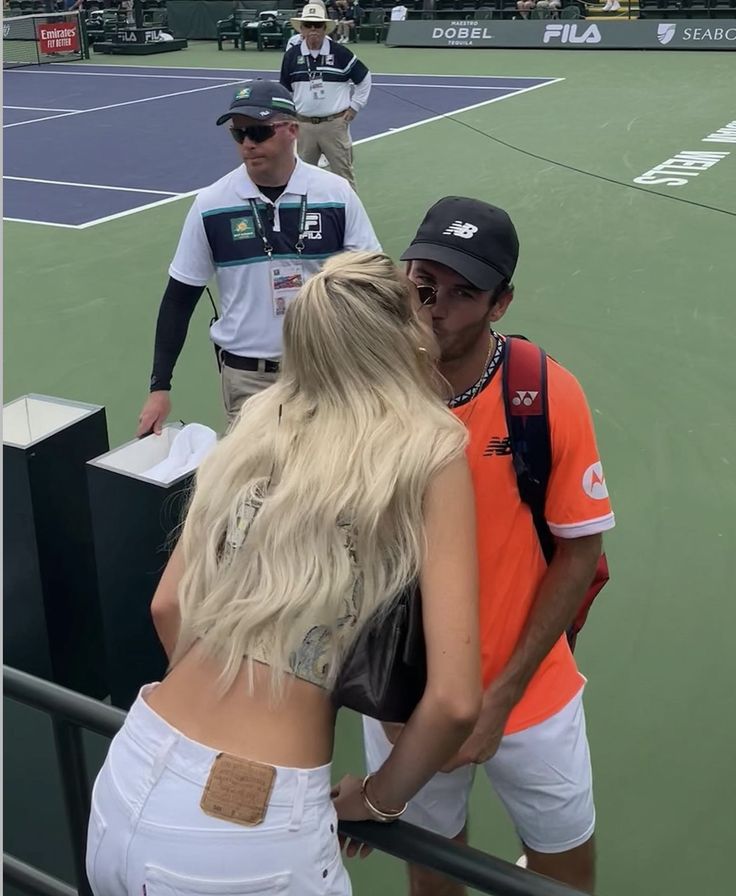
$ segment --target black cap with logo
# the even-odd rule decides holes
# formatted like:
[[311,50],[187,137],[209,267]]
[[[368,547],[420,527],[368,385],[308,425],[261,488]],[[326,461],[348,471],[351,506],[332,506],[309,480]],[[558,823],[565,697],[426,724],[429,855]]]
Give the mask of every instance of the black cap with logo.
[[508,214],[503,210],[482,201],[463,197],[445,197],[433,205],[427,213],[409,247],[401,256],[401,260],[430,260],[445,265],[462,276],[471,284],[480,290],[493,290],[504,281],[511,281],[518,261],[519,243],[515,228]]
[[234,94],[228,111],[217,119],[217,125],[222,125],[234,115],[243,115],[261,121],[268,122],[275,114],[284,114],[296,117],[296,110],[292,94],[278,82],[260,79],[245,82]]

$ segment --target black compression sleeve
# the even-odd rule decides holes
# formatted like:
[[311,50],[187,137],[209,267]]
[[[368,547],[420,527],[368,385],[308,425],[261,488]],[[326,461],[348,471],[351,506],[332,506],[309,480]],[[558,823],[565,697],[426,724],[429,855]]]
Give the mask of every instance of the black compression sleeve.
[[153,368],[150,386],[151,391],[170,390],[173,370],[184,343],[191,318],[197,303],[204,290],[203,286],[190,286],[170,277],[161,302],[156,327]]

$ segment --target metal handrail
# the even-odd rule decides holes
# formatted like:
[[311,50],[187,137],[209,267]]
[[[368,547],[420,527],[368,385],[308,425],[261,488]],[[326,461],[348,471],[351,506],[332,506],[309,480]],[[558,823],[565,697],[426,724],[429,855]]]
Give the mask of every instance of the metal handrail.
[[[56,737],[57,755],[61,768],[76,864],[80,896],[90,893],[84,869],[85,826],[89,811],[89,797],[80,727],[113,738],[126,719],[123,711],[4,665],[3,678],[5,696],[50,714]],[[533,873],[480,851],[400,821],[390,825],[383,825],[372,822],[340,822],[339,828],[341,833],[403,860],[432,869],[485,893],[501,896],[584,896],[580,892],[550,879]],[[67,885],[20,862],[14,857],[4,855],[4,879],[38,896],[71,896],[76,892]]]
[[4,883],[10,884],[19,889],[34,896],[77,896],[77,890],[65,883],[19,860],[13,856],[3,853],[3,877]]

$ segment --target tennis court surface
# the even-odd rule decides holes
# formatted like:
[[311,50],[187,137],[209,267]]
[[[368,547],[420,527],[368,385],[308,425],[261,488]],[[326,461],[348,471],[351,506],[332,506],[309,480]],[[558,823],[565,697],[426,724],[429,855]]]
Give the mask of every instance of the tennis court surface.
[[[84,228],[192,194],[233,168],[233,146],[213,130],[214,119],[226,108],[235,86],[252,77],[274,77],[273,71],[144,67],[121,70],[120,66],[48,65],[5,72],[4,120],[5,140],[5,216],[11,220]],[[372,102],[353,124],[354,141],[360,143],[415,126],[445,114],[462,112],[555,83],[557,79],[528,77],[378,76]]]
[[[521,236],[515,298],[501,329],[535,339],[579,377],[591,403],[618,525],[605,540],[613,576],[578,643],[577,656],[588,681],[585,696],[598,812],[599,896],[726,896],[733,891],[731,859],[736,777],[733,773],[733,635],[736,625],[733,579],[736,442],[733,336],[736,326],[736,146],[703,141],[734,120],[734,53],[577,51],[399,50],[362,42],[354,48],[375,76],[370,102],[353,124],[357,186],[383,247],[395,259],[404,251],[427,207],[444,195],[476,196],[508,209]],[[147,390],[156,317],[167,272],[191,199],[178,200],[237,166],[239,148],[215,121],[238,83],[254,75],[276,78],[281,52],[243,53],[193,41],[189,49],[147,65],[73,63],[5,73],[5,215],[5,290],[4,401],[32,392],[105,405],[112,447],[131,440]],[[207,330],[212,311],[204,299],[196,309],[174,379],[172,419],[224,426],[217,370]],[[44,787],[44,813],[27,813],[28,787],[8,774],[8,852],[24,840],[56,852],[59,868],[69,859],[55,780]],[[471,800],[470,843],[512,862],[519,856],[519,840],[481,774]],[[355,896],[405,894],[405,871],[397,860],[378,854],[350,864]],[[333,777],[363,769],[360,721],[347,712],[340,717]],[[678,185],[662,184],[656,170],[683,153],[717,153],[711,161],[693,163]],[[8,739],[9,769],[26,767],[29,741]]]

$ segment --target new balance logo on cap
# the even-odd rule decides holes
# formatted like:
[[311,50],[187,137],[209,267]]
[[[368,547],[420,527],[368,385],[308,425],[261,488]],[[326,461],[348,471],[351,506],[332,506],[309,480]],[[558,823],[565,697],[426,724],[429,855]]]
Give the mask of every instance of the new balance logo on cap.
[[478,227],[470,223],[466,223],[459,221],[454,221],[443,231],[443,235],[451,235],[466,239],[471,239],[478,231]]

